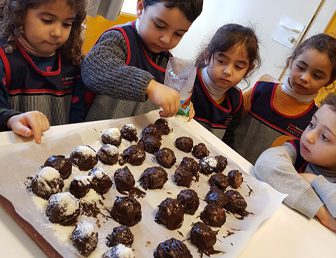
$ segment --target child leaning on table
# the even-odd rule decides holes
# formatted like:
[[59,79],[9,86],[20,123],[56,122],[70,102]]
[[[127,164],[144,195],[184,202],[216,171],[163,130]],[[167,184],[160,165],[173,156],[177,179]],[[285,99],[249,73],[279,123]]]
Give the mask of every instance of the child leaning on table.
[[250,162],[254,164],[258,156],[265,150],[271,146],[273,141],[282,135],[286,135],[298,139],[311,120],[312,115],[316,112],[317,108],[315,104],[314,99],[321,88],[327,86],[335,80],[336,76],[336,39],[326,34],[317,34],[307,39],[297,46],[287,61],[289,68],[289,76],[281,83],[265,81],[258,81],[253,88],[244,93],[244,108],[247,112],[242,117],[242,119],[235,133],[234,149]]
[[[175,115],[178,110],[180,98],[178,92],[164,85],[165,70],[170,56],[170,51],[178,44],[193,22],[202,11],[203,0],[137,0],[137,21],[114,27],[104,33],[85,58],[82,67],[82,77],[86,86],[98,94],[95,99],[86,120],[98,120],[112,118],[126,117],[147,112],[160,106],[162,110],[159,115],[167,117]],[[193,117],[193,108],[189,114]]]
[[78,0],[0,0],[0,79],[0,130],[6,130],[10,129],[15,133],[26,137],[34,136],[36,142],[40,144],[42,132],[48,130],[49,125],[54,125],[84,121],[85,107],[83,98],[84,92],[84,87],[80,77],[80,64],[82,60],[81,48],[83,41],[81,37],[82,25],[86,16],[86,1]]
[[198,70],[192,96],[195,112],[195,119],[210,131],[232,147],[234,138],[234,131],[239,122],[243,108],[243,103],[242,92],[237,86],[238,83],[249,75],[251,71],[260,66],[260,58],[259,53],[258,40],[254,32],[251,28],[236,24],[226,24],[219,28],[205,49],[198,57],[196,63]]
[[327,227],[336,232],[336,94],[330,94],[326,98],[319,109],[313,116],[309,124],[303,133],[300,140],[293,140],[285,143],[281,146],[271,148],[262,153],[256,162],[255,167],[255,174],[259,179],[268,183],[279,191],[288,194],[284,201],[289,206],[310,218],[317,217],[320,222]]

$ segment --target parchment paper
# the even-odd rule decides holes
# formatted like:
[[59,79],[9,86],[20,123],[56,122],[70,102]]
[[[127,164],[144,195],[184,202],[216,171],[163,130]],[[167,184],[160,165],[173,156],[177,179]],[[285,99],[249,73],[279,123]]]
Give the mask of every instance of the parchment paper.
[[[86,124],[79,129],[71,131],[65,135],[58,134],[43,141],[41,145],[33,143],[21,143],[0,147],[1,168],[0,194],[12,203],[18,215],[32,225],[51,246],[64,257],[80,257],[79,253],[72,245],[70,238],[74,226],[62,226],[50,223],[45,214],[46,201],[29,192],[26,188],[26,178],[35,174],[39,168],[50,155],[62,154],[68,156],[77,145],[86,144],[98,150],[101,145],[100,138],[101,131],[111,127],[121,128],[125,123],[133,123],[137,128],[139,138],[143,128],[159,118],[157,111],[153,111],[148,114],[122,119]],[[207,181],[209,177],[200,174],[200,181],[192,183],[191,188],[197,192],[201,200],[200,205],[195,215],[185,215],[183,226],[177,230],[171,231],[164,226],[157,224],[154,220],[158,205],[167,197],[175,198],[184,187],[176,186],[172,179],[173,174],[183,157],[188,156],[192,157],[191,153],[185,153],[175,148],[174,142],[177,137],[184,136],[189,136],[193,138],[195,144],[202,142],[208,147],[211,156],[224,155],[228,160],[228,165],[224,172],[226,174],[232,169],[238,169],[245,173],[252,168],[250,164],[195,121],[187,122],[181,116],[167,119],[173,132],[163,138],[161,147],[167,147],[174,150],[177,160],[176,165],[170,169],[166,169],[169,179],[162,190],[147,190],[145,198],[137,198],[142,206],[142,221],[131,228],[135,239],[132,247],[137,257],[152,257],[155,249],[160,242],[173,237],[184,241],[194,257],[201,257],[196,248],[188,239],[192,223],[200,221],[199,216],[206,204],[203,200],[209,189]],[[212,228],[215,230],[219,230],[214,248],[224,252],[211,257],[236,257],[261,223],[272,215],[280,205],[284,196],[269,186],[244,173],[244,182],[238,190],[248,203],[247,210],[252,213],[241,221],[233,214],[227,213],[227,222],[220,228]],[[101,257],[108,248],[105,244],[107,236],[118,223],[108,216],[116,196],[121,196],[113,185],[111,190],[103,198],[91,190],[85,199],[93,201],[103,200],[104,205],[100,207],[103,214],[98,216],[97,227],[99,238],[98,248],[88,257]],[[153,155],[146,153],[146,160],[142,166],[132,166],[127,164],[136,179],[136,186],[140,186],[137,181],[144,169],[157,164]],[[96,166],[102,166],[112,179],[114,172],[120,165],[107,166],[99,162]],[[69,179],[65,180],[65,186],[63,191],[67,191],[73,175],[85,174],[89,172],[81,172],[73,166],[73,172]],[[131,144],[127,141],[123,140],[119,149],[120,153]],[[50,256],[55,255],[47,251]]]

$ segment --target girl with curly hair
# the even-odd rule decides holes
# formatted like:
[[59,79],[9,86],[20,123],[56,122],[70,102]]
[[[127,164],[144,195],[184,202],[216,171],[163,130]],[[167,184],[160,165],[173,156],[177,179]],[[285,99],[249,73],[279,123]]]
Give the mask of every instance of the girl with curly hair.
[[87,1],[79,0],[0,0],[0,124],[0,130],[10,130],[19,135],[27,137],[34,136],[36,142],[40,144],[42,133],[48,129],[50,125],[55,125],[82,121],[85,115],[84,90],[80,75],[80,65],[83,58],[81,51],[83,41],[82,37],[83,23],[86,17],[86,7]]

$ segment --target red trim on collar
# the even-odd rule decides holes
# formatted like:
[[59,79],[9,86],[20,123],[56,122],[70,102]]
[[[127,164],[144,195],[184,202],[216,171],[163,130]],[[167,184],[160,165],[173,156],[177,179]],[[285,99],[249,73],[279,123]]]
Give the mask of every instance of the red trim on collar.
[[197,77],[199,78],[201,86],[202,86],[202,90],[203,90],[207,97],[213,104],[215,106],[219,109],[227,113],[231,113],[232,111],[232,107],[230,99],[228,98],[228,94],[226,94],[225,99],[222,101],[226,101],[228,105],[229,109],[224,108],[215,101],[213,99],[208,92],[208,91],[203,80],[200,70],[198,70],[197,73]]
[[142,49],[144,53],[146,58],[153,67],[160,71],[164,73],[166,72],[166,69],[161,67],[162,66],[157,65],[156,63],[152,61],[148,54],[146,49],[143,46]]
[[42,70],[38,68],[27,52],[21,44],[17,40],[17,45],[18,49],[23,56],[31,65],[36,72],[44,76],[56,76],[60,75],[61,71],[61,58],[60,53],[61,52],[57,51],[58,57],[58,69],[55,71],[47,72]]

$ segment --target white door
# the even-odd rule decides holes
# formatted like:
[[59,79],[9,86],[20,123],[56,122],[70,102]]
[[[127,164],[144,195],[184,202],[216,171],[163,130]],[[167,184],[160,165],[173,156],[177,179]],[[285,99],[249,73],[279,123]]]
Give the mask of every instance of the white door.
[[[177,47],[172,51],[174,55],[188,59],[195,59],[202,46],[208,42],[219,26],[228,23],[237,23],[254,28],[260,41],[260,47],[262,62],[261,68],[250,77],[251,85],[263,74],[267,73],[278,79],[285,68],[286,60],[292,50],[272,40],[272,35],[276,29],[281,18],[288,17],[307,27],[313,18],[320,5],[325,0],[283,0],[279,1],[271,0],[204,0],[203,12],[193,25]],[[240,85],[244,88],[248,85]],[[328,0],[336,2],[335,0]]]

